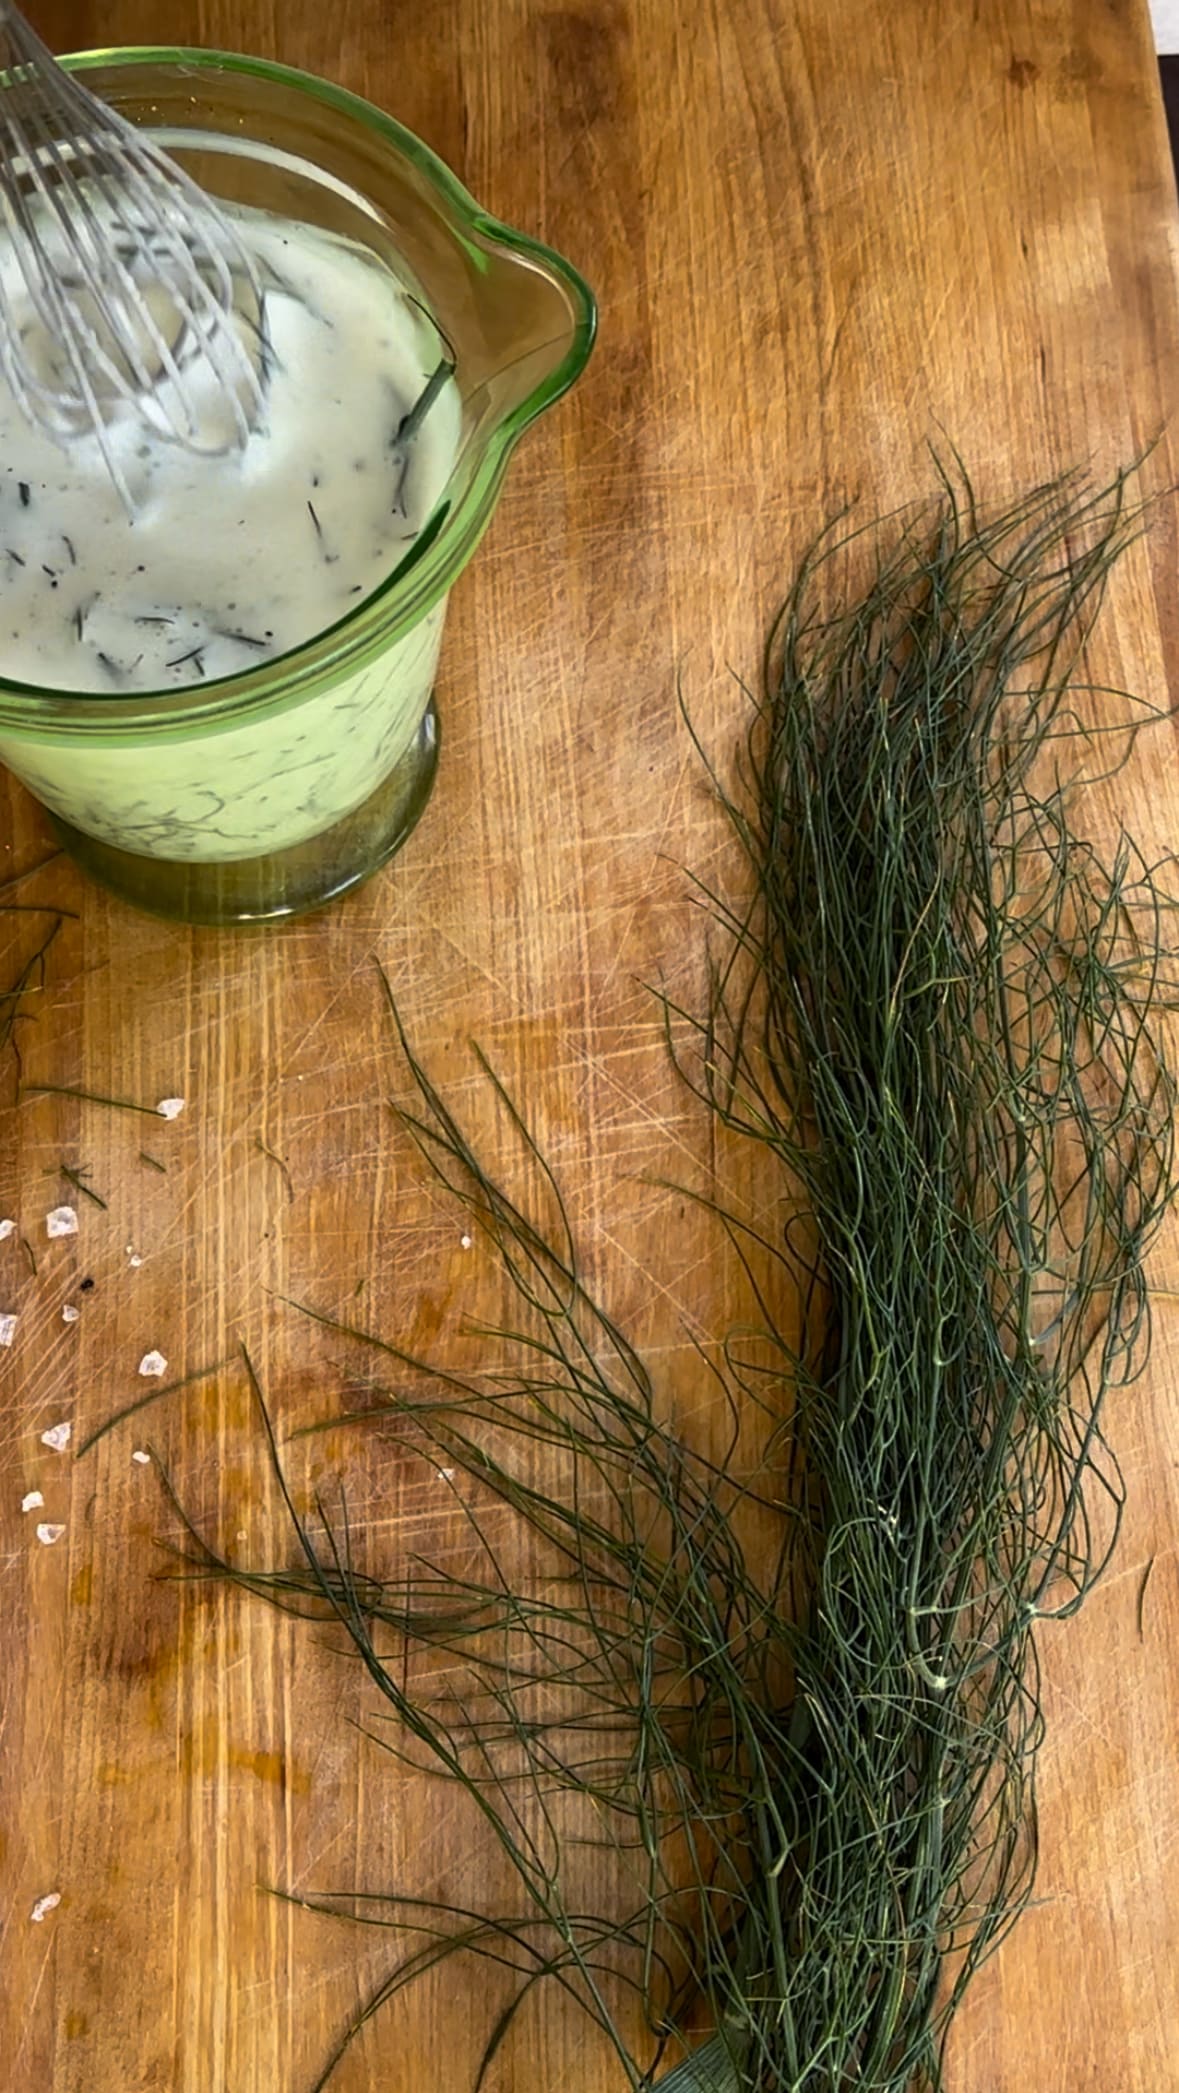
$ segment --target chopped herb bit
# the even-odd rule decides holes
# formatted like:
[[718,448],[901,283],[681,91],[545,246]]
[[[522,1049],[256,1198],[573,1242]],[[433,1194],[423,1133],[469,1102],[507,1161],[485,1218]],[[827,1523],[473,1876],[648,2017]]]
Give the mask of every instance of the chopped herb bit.
[[186,653],[165,663],[166,668],[173,669],[191,662],[195,664],[198,674],[204,676],[203,653],[203,645],[192,648]]
[[77,565],[77,557],[75,548],[70,537],[63,533],[62,536],[71,565]]
[[22,1235],[20,1239],[22,1247],[25,1253],[31,1269],[32,1275],[36,1278],[38,1271],[37,1260],[32,1246],[27,1237]]
[[29,484],[22,481],[18,483],[19,495],[21,506],[26,508],[30,505],[31,495]]
[[215,636],[252,648],[265,651],[267,640],[246,633],[223,628],[215,628]]
[[6,554],[7,558],[17,565],[23,568],[26,564],[25,560],[17,553],[10,548],[6,548]]
[[308,499],[307,506],[314,528],[318,537],[322,540],[323,534],[322,527],[315,508],[312,502]]
[[85,1294],[93,1291],[95,1287],[95,1280],[91,1277],[87,1276],[80,1282],[79,1291]]
[[103,1211],[109,1210],[107,1204],[91,1187],[86,1181],[89,1174],[87,1170],[74,1168],[63,1163],[60,1167],[60,1175],[80,1193]]
[[144,1151],[139,1151],[139,1158],[142,1162],[161,1174],[167,1174],[166,1166],[154,1156]]

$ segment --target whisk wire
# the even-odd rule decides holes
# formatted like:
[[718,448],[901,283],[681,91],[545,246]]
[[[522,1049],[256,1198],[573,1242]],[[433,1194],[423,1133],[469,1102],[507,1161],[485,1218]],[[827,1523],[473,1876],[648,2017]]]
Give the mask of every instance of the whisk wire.
[[244,445],[262,408],[264,393],[255,351],[265,351],[264,296],[253,259],[231,223],[208,195],[149,138],[60,67],[10,0],[0,0],[0,33],[14,62],[0,78],[0,207],[25,298],[20,301],[12,271],[0,276],[0,367],[26,417],[59,441],[91,433],[126,505],[132,506],[109,432],[121,402],[162,437],[198,451],[226,447],[210,440],[200,411],[211,384],[217,406],[228,411],[235,441]]

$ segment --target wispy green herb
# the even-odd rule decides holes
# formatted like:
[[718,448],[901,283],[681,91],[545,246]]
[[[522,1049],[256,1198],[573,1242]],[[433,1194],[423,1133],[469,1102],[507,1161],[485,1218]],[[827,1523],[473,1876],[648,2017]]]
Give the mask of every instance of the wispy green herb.
[[[63,857],[63,851],[58,848],[49,852],[29,866],[0,882],[0,897],[11,892]],[[54,908],[53,913],[68,913]]]
[[145,1151],[139,1151],[139,1158],[143,1163],[160,1174],[167,1174],[166,1166],[157,1158]]
[[26,998],[44,989],[48,954],[62,927],[63,912],[59,910],[30,910],[20,904],[0,901],[0,915],[34,913],[52,917],[33,950],[14,962],[14,969],[9,985],[0,990],[0,1057],[10,1051],[15,1063],[18,1095],[23,1072],[17,1028],[33,1014],[26,1006]]
[[264,1142],[260,1134],[255,1136],[255,1144],[257,1151],[276,1165],[282,1175],[289,1200],[293,1203],[295,1196],[294,1185],[289,1168],[284,1159]]
[[113,1109],[141,1114],[158,1119],[160,1115],[156,1107],[144,1105],[130,1100],[108,1096],[72,1086],[49,1084],[21,1085],[21,1097],[50,1096],[60,1096]]
[[[672,1052],[711,1114],[767,1151],[781,1169],[780,1210],[762,1230],[717,1205],[716,1227],[744,1264],[758,1324],[698,1359],[690,1386],[659,1392],[628,1339],[583,1284],[560,1191],[525,1120],[484,1063],[548,1208],[547,1224],[491,1177],[397,1025],[418,1100],[404,1121],[427,1162],[481,1224],[519,1298],[519,1326],[488,1337],[484,1371],[436,1371],[372,1332],[349,1333],[400,1362],[405,1382],[372,1413],[454,1483],[478,1567],[416,1561],[390,1575],[356,1563],[346,1502],[298,1514],[252,1367],[268,1448],[298,1547],[297,1566],[255,1572],[230,1562],[188,1523],[187,1574],[224,1577],[292,1612],[338,1623],[396,1724],[382,1739],[396,1759],[450,1776],[514,1870],[519,1905],[501,1914],[439,1908],[398,1892],[309,1900],[404,1937],[402,1958],[345,2031],[316,2093],[361,2027],[417,1973],[458,1952],[511,1973],[509,2004],[489,2028],[478,2085],[544,1981],[583,2006],[612,2046],[620,2093],[899,2093],[942,2086],[945,2035],[969,1982],[1027,1905],[1034,1873],[1038,1623],[1075,1612],[1114,1545],[1124,1493],[1103,1429],[1106,1398],[1141,1372],[1150,1343],[1145,1259],[1173,1196],[1175,1083],[1164,1054],[1160,1012],[1176,998],[1167,876],[1123,837],[1105,857],[1079,834],[1063,760],[1081,742],[1084,648],[1110,566],[1134,530],[1121,480],[1103,493],[1057,483],[988,521],[964,482],[946,480],[936,515],[895,533],[851,608],[830,602],[852,542],[829,538],[803,566],[768,647],[740,793],[722,792],[748,872],[749,903],[706,894],[726,939],[704,1012],[665,1007]],[[591,1820],[631,1889],[611,1917],[581,1911],[566,1891],[569,1826]],[[697,1411],[703,1389],[730,1423],[726,1454],[709,1460],[668,1420]],[[538,1576],[522,1589],[501,1569],[504,1508],[528,1537]],[[714,2033],[659,2077],[704,2021]],[[627,1993],[642,2001],[649,2035],[638,2041]]]
[[1155,1557],[1151,1555],[1145,1566],[1139,1584],[1137,1596],[1136,1613],[1138,1638],[1141,1642],[1144,1638],[1144,1624],[1146,1593],[1155,1565]]
[[56,904],[43,904],[8,902],[0,902],[0,913],[7,915],[26,915],[53,916],[63,920],[81,920],[77,912]]
[[233,1359],[225,1359],[151,1390],[106,1418],[76,1449],[75,1458],[79,1458],[91,1451],[98,1442],[122,1423],[169,1397],[225,1371],[235,1363]]

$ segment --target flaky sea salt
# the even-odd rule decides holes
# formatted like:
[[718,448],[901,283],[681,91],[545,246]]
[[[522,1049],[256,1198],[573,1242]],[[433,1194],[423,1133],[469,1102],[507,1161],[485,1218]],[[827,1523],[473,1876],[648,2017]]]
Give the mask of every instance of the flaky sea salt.
[[128,1257],[129,1266],[133,1269],[140,1269],[143,1263],[143,1258],[139,1253],[133,1250],[129,1250]]
[[2,1218],[0,1222],[0,1241],[6,1240],[16,1232],[16,1222],[10,1218]]
[[471,1249],[473,1238],[468,1234],[463,1234],[460,1239],[462,1248],[465,1250]]
[[36,1528],[36,1536],[39,1542],[46,1546],[52,1546],[63,1536],[66,1530],[64,1524],[39,1523]]
[[68,1421],[62,1421],[41,1433],[41,1442],[52,1450],[62,1452],[68,1447],[72,1433],[72,1424]]
[[133,1462],[142,1465],[146,1465],[150,1463],[151,1457],[149,1453],[141,1449],[134,1449],[131,1456]]
[[51,1892],[38,1899],[31,1910],[30,1917],[32,1923],[42,1923],[47,1914],[55,1909],[61,1904],[62,1898],[60,1892]]
[[167,1367],[167,1359],[157,1350],[152,1350],[144,1354],[139,1364],[138,1371],[141,1376],[148,1377],[157,1377],[163,1375]]
[[43,1494],[38,1490],[31,1490],[22,1498],[21,1509],[24,1514],[32,1510],[42,1508],[44,1504]]
[[181,1114],[185,1105],[185,1099],[181,1097],[169,1097],[159,1101],[156,1109],[161,1116],[168,1120],[174,1120]]
[[18,1318],[15,1313],[0,1313],[0,1347],[10,1347],[13,1342],[17,1328]]
[[80,1310],[75,1304],[67,1303],[62,1306],[62,1321],[69,1324],[77,1322],[80,1317]]
[[46,1217],[46,1228],[48,1237],[52,1239],[70,1236],[78,1233],[78,1219],[76,1211],[72,1207],[63,1205],[51,1211]]

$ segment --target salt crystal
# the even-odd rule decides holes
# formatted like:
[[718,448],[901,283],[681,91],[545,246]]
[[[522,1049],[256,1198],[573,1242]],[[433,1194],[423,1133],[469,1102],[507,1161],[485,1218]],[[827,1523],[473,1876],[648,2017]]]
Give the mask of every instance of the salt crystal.
[[46,1218],[47,1235],[52,1239],[78,1234],[78,1219],[76,1211],[71,1206],[61,1206],[51,1211]]
[[169,1097],[159,1101],[156,1109],[161,1116],[168,1120],[174,1120],[181,1114],[185,1105],[185,1099],[181,1097]]
[[25,1513],[44,1506],[44,1500],[42,1493],[38,1490],[32,1490],[23,1497],[21,1504],[21,1510]]
[[157,1350],[151,1350],[144,1355],[140,1361],[138,1371],[141,1376],[148,1377],[158,1377],[163,1375],[167,1367],[167,1359]]
[[129,1264],[131,1268],[138,1269],[142,1266],[143,1260],[142,1256],[133,1250],[129,1252]]
[[448,1481],[452,1480],[455,1474],[455,1469],[452,1467],[442,1467],[437,1472],[439,1478]]
[[468,1234],[461,1235],[461,1247],[465,1250],[472,1248],[472,1237]]
[[47,1914],[57,1908],[62,1903],[61,1893],[53,1892],[38,1899],[32,1909],[30,1916],[32,1923],[42,1923]]
[[135,1449],[132,1453],[131,1457],[134,1462],[141,1465],[146,1465],[150,1463],[151,1457],[149,1453],[140,1449]]
[[16,1232],[16,1222],[10,1218],[2,1218],[0,1222],[0,1241],[6,1240]]
[[70,1325],[80,1319],[80,1310],[75,1304],[67,1303],[62,1306],[62,1321]]
[[36,1528],[36,1537],[43,1545],[50,1546],[55,1544],[64,1534],[66,1530],[64,1524],[39,1523]]
[[54,1451],[63,1452],[69,1444],[73,1428],[69,1421],[63,1421],[44,1431],[41,1435],[41,1442]]
[[14,1341],[18,1320],[17,1315],[12,1313],[0,1313],[0,1347],[10,1347]]

